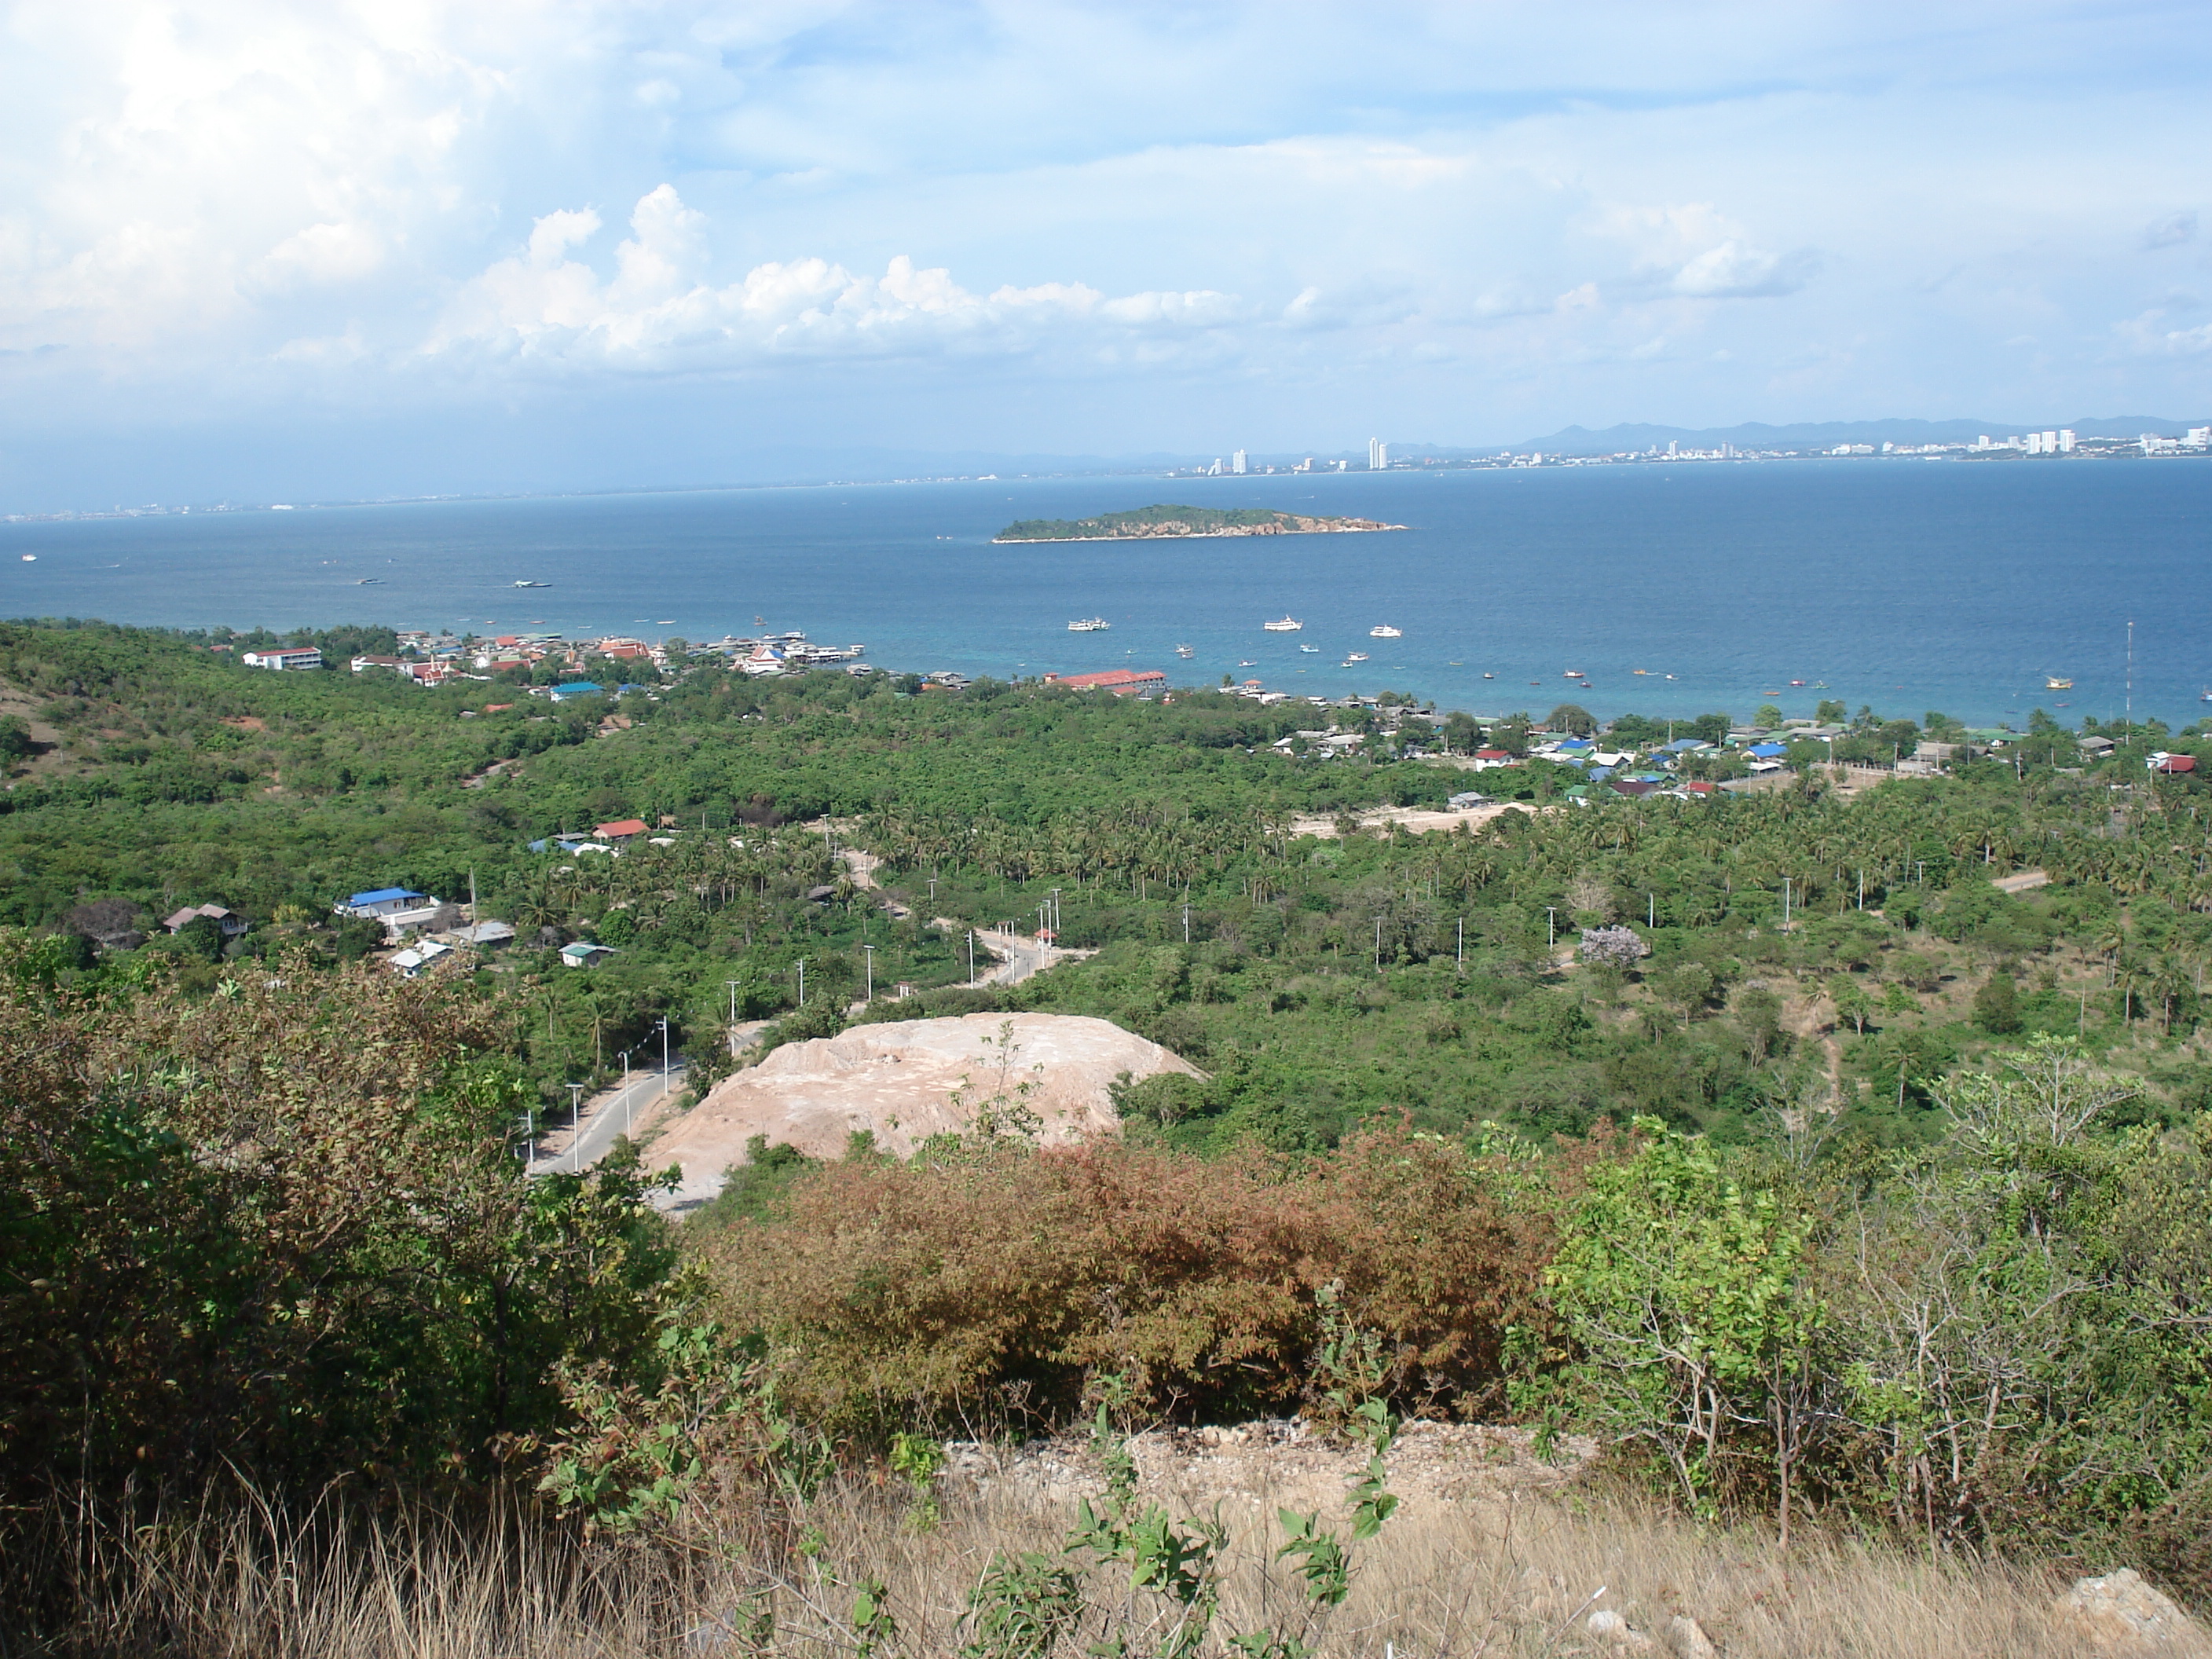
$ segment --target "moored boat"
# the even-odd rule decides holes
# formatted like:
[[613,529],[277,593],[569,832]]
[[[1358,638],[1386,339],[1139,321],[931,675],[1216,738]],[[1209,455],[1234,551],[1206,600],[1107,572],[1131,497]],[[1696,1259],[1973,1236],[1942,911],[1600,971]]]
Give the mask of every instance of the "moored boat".
[[1303,623],[1286,616],[1282,618],[1263,623],[1263,631],[1276,632],[1294,632],[1302,630]]
[[1089,632],[1107,630],[1110,626],[1109,623],[1102,617],[1094,617],[1090,618],[1073,620],[1067,624],[1068,631]]

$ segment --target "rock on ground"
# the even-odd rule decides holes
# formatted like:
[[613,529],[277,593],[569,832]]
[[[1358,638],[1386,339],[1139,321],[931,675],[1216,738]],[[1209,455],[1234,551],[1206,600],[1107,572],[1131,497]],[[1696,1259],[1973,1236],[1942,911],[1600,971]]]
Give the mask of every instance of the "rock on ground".
[[2086,1640],[2094,1652],[2119,1656],[2149,1655],[2197,1656],[2212,1652],[2203,1633],[2176,1603],[2148,1583],[2133,1569],[2123,1569],[2103,1577],[2081,1578],[2055,1601],[2054,1612],[2062,1627]]
[[[1224,1426],[1156,1429],[1130,1440],[1142,1493],[1188,1513],[1204,1514],[1219,1504],[1224,1515],[1269,1518],[1283,1505],[1303,1512],[1318,1509],[1339,1522],[1348,1515],[1350,1484],[1364,1470],[1368,1448],[1336,1440],[1294,1419]],[[1387,1483],[1411,1516],[1426,1509],[1495,1499],[1509,1492],[1553,1492],[1566,1485],[1595,1454],[1595,1443],[1583,1437],[1563,1436],[1553,1463],[1535,1455],[1533,1432],[1519,1428],[1415,1421],[1406,1424],[1386,1456]],[[948,1444],[947,1476],[956,1488],[1009,1491],[1069,1510],[1104,1488],[1104,1472],[1085,1432],[1072,1431],[1015,1448],[969,1442]]]
[[904,1157],[933,1134],[962,1132],[971,1126],[980,1105],[995,1097],[1015,1099],[1042,1121],[1041,1139],[1055,1144],[1119,1131],[1109,1088],[1121,1073],[1139,1079],[1164,1072],[1200,1074],[1173,1053],[1103,1019],[1059,1014],[981,1014],[855,1026],[834,1037],[785,1044],[759,1064],[727,1077],[691,1110],[673,1121],[647,1150],[652,1168],[681,1165],[687,1177],[674,1199],[678,1206],[703,1200],[720,1190],[725,1170],[745,1161],[745,1142],[756,1134],[817,1157],[840,1157],[853,1130],[870,1130],[880,1149]]

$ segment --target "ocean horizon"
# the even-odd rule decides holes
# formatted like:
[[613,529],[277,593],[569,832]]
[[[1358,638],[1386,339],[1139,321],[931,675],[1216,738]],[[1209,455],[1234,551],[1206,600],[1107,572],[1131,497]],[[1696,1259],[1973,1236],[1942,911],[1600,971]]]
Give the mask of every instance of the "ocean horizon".
[[[1774,702],[1797,717],[1825,698],[1915,719],[1933,709],[1978,724],[2024,724],[2038,707],[2066,723],[2121,716],[2131,697],[2127,624],[2134,624],[2133,713],[2179,725],[2197,718],[2212,667],[2198,623],[2212,592],[2212,465],[2188,460],[1981,464],[1875,459],[1167,478],[1139,474],[433,501],[0,525],[0,613],[191,629],[386,623],[398,628],[702,639],[795,628],[825,645],[863,644],[878,668],[1012,678],[1119,668],[1161,669],[1178,685],[1250,680],[1298,696],[1399,690],[1486,715],[1577,702],[1602,718],[1632,711],[1666,719]],[[1261,538],[994,544],[1016,519],[1073,518],[1159,502],[1261,507],[1405,523],[1406,531]],[[1067,622],[1096,615],[1109,629],[1071,634]],[[1304,629],[1269,634],[1261,624],[1287,614]]]

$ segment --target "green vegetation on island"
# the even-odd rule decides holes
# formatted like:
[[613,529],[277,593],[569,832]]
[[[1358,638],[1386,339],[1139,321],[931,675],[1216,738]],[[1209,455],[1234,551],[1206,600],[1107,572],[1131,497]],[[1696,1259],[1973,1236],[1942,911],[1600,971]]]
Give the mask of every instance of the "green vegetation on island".
[[1108,513],[1078,520],[1019,520],[1002,530],[994,540],[1003,543],[1065,540],[1155,538],[1372,532],[1401,529],[1405,526],[1358,518],[1303,515],[1270,509],[1204,507],[1157,503],[1146,507]]
[[[0,1631],[31,1651],[275,1650],[292,1584],[362,1584],[342,1566],[276,1571],[284,1551],[428,1535],[486,1540],[485,1607],[536,1607],[566,1574],[637,1622],[595,1652],[750,1643],[802,1625],[822,1650],[1049,1654],[1172,1624],[1196,1653],[1353,1650],[1360,1540],[1387,1523],[1390,1495],[1371,1470],[1346,1539],[1305,1516],[1282,1520],[1288,1600],[1230,1596],[1231,1546],[1117,1485],[1125,1428],[1294,1413],[1379,1455],[1406,1415],[1593,1435],[1624,1491],[1772,1537],[1848,1537],[1863,1558],[2140,1568],[2189,1600],[2212,1600],[2212,734],[2039,718],[1990,750],[1954,721],[1822,708],[1827,735],[1731,744],[1731,720],[1609,721],[1598,741],[1674,760],[1678,792],[1620,793],[1540,738],[1600,725],[1577,706],[1483,724],[1389,700],[1326,710],[1189,690],[1157,703],[988,679],[951,692],[902,675],[744,677],[720,659],[564,665],[610,691],[555,704],[515,674],[423,688],[385,673],[250,672],[216,637],[79,623],[0,625]],[[830,1161],[765,1143],[720,1201],[672,1221],[626,1141],[593,1170],[528,1176],[518,1156],[548,1115],[666,1029],[700,1085],[733,1066],[732,1037],[792,1042],[865,1020],[1027,1010],[1097,1016],[1168,1046],[1201,1069],[1118,1085],[1119,1139],[1054,1149],[993,1122],[894,1159],[863,1136]],[[1104,1486],[1076,1534],[991,1537],[963,1556],[957,1614],[881,1563],[978,1520],[939,1494],[945,1441],[1066,1430],[1098,1423]],[[375,924],[333,913],[348,893],[388,885],[477,905],[516,936],[402,979]],[[969,986],[965,932],[1053,902],[1073,960],[1011,987]],[[1518,807],[1418,835],[1377,808],[1437,809],[1468,785]],[[470,1652],[558,1650],[511,1623]],[[1944,775],[1869,770],[1946,744]],[[595,827],[645,823],[617,852],[586,849]],[[445,1594],[419,1564],[389,1605]],[[1759,763],[1758,789],[1682,797]],[[326,652],[391,650],[391,635],[357,629]],[[562,964],[575,941],[611,947],[597,968]]]

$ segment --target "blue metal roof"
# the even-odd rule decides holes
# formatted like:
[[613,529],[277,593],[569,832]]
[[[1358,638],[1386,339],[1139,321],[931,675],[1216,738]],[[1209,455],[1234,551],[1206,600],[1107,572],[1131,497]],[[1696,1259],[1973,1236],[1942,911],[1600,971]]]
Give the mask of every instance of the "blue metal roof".
[[355,893],[346,902],[354,907],[404,899],[419,899],[427,896],[411,890],[394,887]]
[[596,683],[586,682],[576,682],[554,686],[550,695],[556,698],[564,696],[584,696],[601,693],[605,689]]
[[1764,758],[1771,758],[1784,756],[1786,752],[1785,745],[1777,743],[1766,743],[1751,745],[1747,752],[1754,757]]

